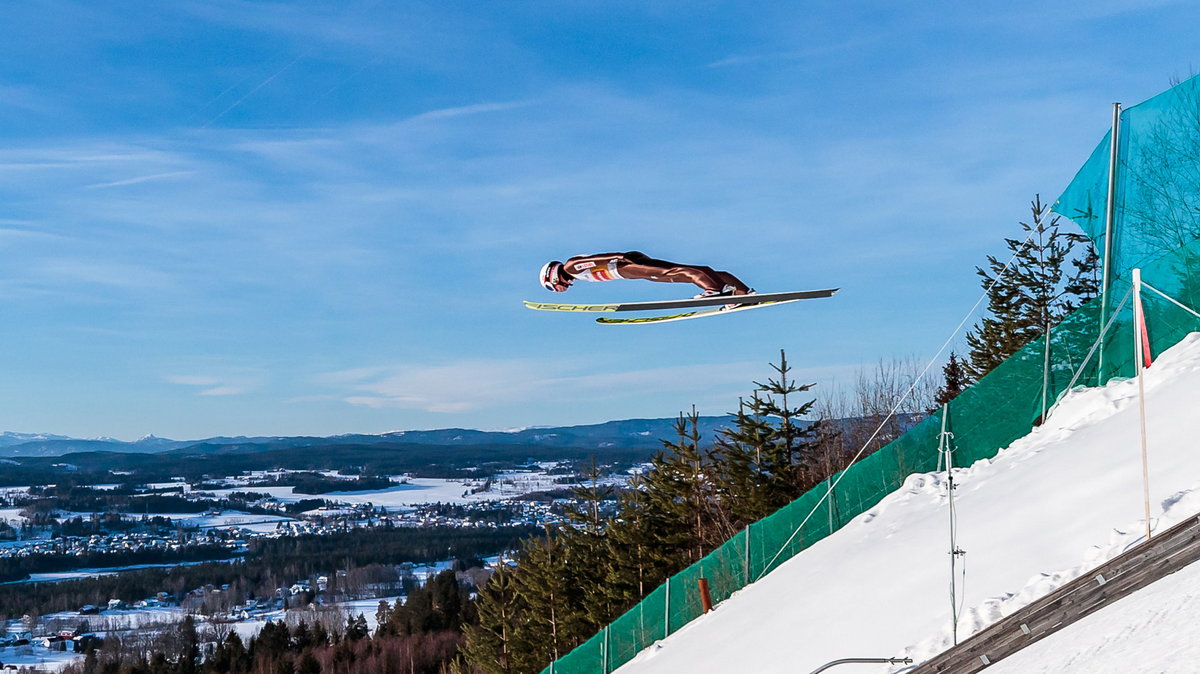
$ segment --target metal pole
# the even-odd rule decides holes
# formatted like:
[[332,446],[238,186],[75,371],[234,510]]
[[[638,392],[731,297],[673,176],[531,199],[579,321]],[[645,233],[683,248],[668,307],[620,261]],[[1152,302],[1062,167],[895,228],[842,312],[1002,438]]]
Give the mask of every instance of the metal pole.
[[747,525],[745,532],[744,566],[745,572],[742,584],[747,585],[751,583],[751,538],[752,525]]
[[609,644],[610,646],[609,635],[610,631],[608,625],[604,629],[603,652],[603,657],[602,670],[604,674],[609,674],[610,670],[609,665],[610,661],[609,652]]
[[[1101,300],[1100,325],[1102,329],[1105,324],[1108,301],[1108,292],[1111,279],[1110,269],[1111,267],[1112,239],[1115,221],[1116,185],[1116,176],[1118,164],[1120,119],[1121,106],[1120,102],[1114,102],[1113,107],[1112,129],[1110,135],[1110,157],[1106,209],[1103,266],[1103,278],[1101,292]],[[1101,347],[1098,362],[1098,384],[1103,386],[1103,347]]]
[[1048,395],[1050,366],[1051,344],[1051,327],[1048,319],[1045,324],[1045,337],[1043,365],[1043,379],[1040,416],[1042,425],[1046,421],[1045,417],[1048,409]]
[[956,515],[954,505],[954,490],[952,449],[950,440],[952,436],[947,430],[948,404],[944,404],[942,409],[941,430],[939,437],[939,452],[944,454],[947,473],[949,516],[951,595],[952,640],[955,647],[957,643],[957,605],[956,560],[964,552],[958,548],[956,538]]
[[1147,542],[1151,537],[1151,520],[1147,438],[1145,404],[1144,379],[1145,364],[1143,358],[1143,338],[1144,313],[1140,297],[1141,289],[1141,268],[1135,268],[1132,272],[1133,284],[1134,316],[1134,353],[1139,393],[1139,417],[1142,461],[1146,535]]
[[846,658],[829,662],[810,673],[817,674],[837,665],[853,663],[880,664],[912,664],[913,660],[910,658]]
[[[1042,318],[1045,333],[1044,346],[1042,393],[1039,425],[1045,422],[1045,415],[1048,408],[1047,404],[1050,366],[1051,330],[1049,311],[1050,289],[1043,287],[1043,299],[1045,303],[1042,308],[1043,314]],[[1044,230],[1043,223],[1045,219],[1044,215],[1036,220],[1039,248],[1038,253],[1040,270],[1043,275],[1043,282],[1045,278],[1044,241]],[[1040,198],[1036,203],[1040,207]]]
[[665,599],[664,604],[665,608],[664,623],[664,637],[671,635],[670,624],[671,592],[671,577],[668,578],[665,584]]

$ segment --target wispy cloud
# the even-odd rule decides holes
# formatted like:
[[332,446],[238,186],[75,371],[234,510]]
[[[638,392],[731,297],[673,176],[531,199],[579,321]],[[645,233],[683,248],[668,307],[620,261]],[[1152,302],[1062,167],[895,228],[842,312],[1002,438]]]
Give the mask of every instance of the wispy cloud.
[[130,185],[153,181],[157,181],[184,176],[193,175],[195,171],[170,171],[172,172],[159,173],[120,180],[111,182],[99,183],[86,186],[87,189],[99,189]]
[[199,395],[206,396],[217,396],[240,395],[250,391],[249,387],[226,385],[209,388],[199,392]]
[[207,396],[229,396],[246,394],[254,390],[255,384],[248,381],[232,383],[223,378],[209,375],[177,375],[164,377],[167,382],[184,386],[200,388],[196,395]]
[[528,107],[537,104],[532,99],[523,101],[518,101],[474,104],[428,111],[409,118],[409,121],[438,120],[489,113],[506,111]]
[[854,39],[822,45],[810,46],[800,49],[768,51],[756,53],[732,55],[707,64],[707,68],[722,68],[727,67],[802,60],[863,47],[878,41],[877,37],[869,35],[860,35]]
[[377,408],[397,408],[442,413],[464,412],[492,407],[506,400],[527,399],[544,380],[546,373],[543,365],[531,360],[495,361],[472,360],[435,366],[362,368],[331,373],[319,378],[325,382],[349,388],[352,393],[343,399],[350,404]]
[[572,367],[569,363],[527,359],[508,360],[468,360],[433,366],[409,366],[364,368],[328,373],[318,378],[321,384],[349,389],[344,402],[378,409],[392,408],[441,413],[461,413],[533,403],[557,403],[575,396],[582,400],[608,400],[645,397],[651,382],[655,395],[692,394],[700,390],[747,385],[751,376],[761,369],[761,364],[745,362],[636,369],[611,372],[569,374]]

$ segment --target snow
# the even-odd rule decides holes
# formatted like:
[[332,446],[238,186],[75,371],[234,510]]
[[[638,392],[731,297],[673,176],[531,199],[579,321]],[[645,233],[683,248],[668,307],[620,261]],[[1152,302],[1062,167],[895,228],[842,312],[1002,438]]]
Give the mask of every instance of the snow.
[[259,532],[271,532],[276,530],[277,523],[297,521],[290,517],[275,515],[255,514],[230,510],[223,511],[218,515],[202,515],[194,513],[173,513],[153,514],[149,517],[162,517],[181,524],[185,527],[192,528],[213,528],[234,527]]
[[0,648],[0,663],[26,668],[34,669],[34,671],[57,672],[83,656],[70,651],[60,652],[30,645],[28,646]]
[[[911,657],[921,662],[951,645],[947,480],[944,472],[910,476],[901,488],[845,526],[670,637],[649,648],[618,670],[621,674],[750,671],[762,674],[811,671],[830,661],[850,657]],[[965,587],[960,587],[960,640],[1138,543],[1144,535],[1143,503],[1136,381],[1121,381],[1104,388],[1073,392],[1054,410],[1046,424],[989,459],[954,471],[959,547],[965,550]],[[1159,532],[1200,511],[1200,453],[1194,449],[1200,426],[1194,403],[1200,396],[1200,336],[1195,333],[1164,354],[1146,374],[1152,527]],[[1003,671],[1195,671],[1194,662],[1177,657],[1160,633],[1168,620],[1186,626],[1200,619],[1200,602],[1152,600],[1139,593],[1075,625],[1084,636],[1055,638],[1025,655],[1031,659]],[[1180,592],[1200,592],[1199,570],[1170,580],[1188,584]],[[897,666],[859,666],[856,671],[899,671]],[[1147,651],[1153,651],[1162,665],[1147,666]]]
[[26,508],[20,507],[17,508],[0,508],[0,521],[15,526],[20,526],[21,522],[27,520],[19,514],[19,513]]
[[423,479],[413,478],[409,483],[380,490],[341,491],[318,494],[297,493],[292,486],[244,487],[211,491],[218,496],[224,496],[237,491],[263,493],[283,503],[291,503],[306,499],[322,499],[350,504],[370,504],[388,509],[405,509],[415,505],[434,502],[463,503],[492,499],[495,495],[463,496],[470,488],[456,481],[439,479]]
[[1200,564],[1193,564],[1100,611],[1001,661],[988,669],[989,674],[1058,674],[1064,672],[1086,672],[1090,674],[1127,674],[1131,672],[1195,672],[1200,666],[1200,640],[1195,637],[1197,613],[1196,606],[1200,605]]
[[410,509],[414,506],[431,503],[465,504],[514,498],[527,493],[562,487],[554,482],[556,476],[530,471],[514,471],[497,475],[490,490],[475,494],[469,493],[483,485],[483,480],[453,480],[434,478],[407,478],[403,476],[391,476],[396,480],[407,479],[407,483],[383,489],[351,491],[336,491],[320,494],[297,493],[292,486],[244,487],[210,490],[215,496],[226,496],[235,492],[264,493],[283,503],[291,503],[306,499],[322,499],[354,505],[367,504],[393,511]]
[[356,617],[362,615],[369,629],[372,633],[377,627],[379,622],[376,615],[380,601],[387,601],[390,607],[394,608],[399,599],[403,604],[404,595],[397,595],[371,599],[353,600],[337,604],[346,610],[350,616]]
[[17,584],[51,582],[115,575],[125,571],[154,568],[162,568],[197,565],[207,563],[213,560],[202,560],[198,561],[160,563],[153,563],[106,567],[81,568],[68,571],[58,572],[30,573],[28,578],[6,582],[1,584]]

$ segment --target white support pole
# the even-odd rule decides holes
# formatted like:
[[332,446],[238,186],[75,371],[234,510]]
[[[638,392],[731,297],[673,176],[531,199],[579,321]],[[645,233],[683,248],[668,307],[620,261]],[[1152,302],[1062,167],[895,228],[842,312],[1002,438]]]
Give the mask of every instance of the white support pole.
[[609,655],[610,643],[610,631],[609,626],[605,626],[604,630],[603,649],[603,657],[602,668],[603,674],[608,674],[611,672],[610,665],[611,659]]
[[1134,357],[1136,365],[1136,377],[1138,382],[1139,400],[1139,418],[1141,447],[1146,535],[1147,542],[1151,537],[1151,520],[1146,415],[1145,408],[1144,374],[1145,366],[1143,354],[1144,342],[1144,335],[1143,331],[1144,317],[1140,294],[1142,285],[1140,268],[1135,268],[1132,272],[1133,283],[1134,317]]
[[[1116,177],[1118,165],[1120,121],[1121,104],[1116,101],[1113,105],[1113,114],[1112,127],[1110,135],[1110,155],[1106,209],[1103,263],[1103,276],[1101,292],[1101,307],[1099,324],[1102,329],[1106,322],[1106,315],[1108,304],[1108,292],[1111,279],[1110,271],[1111,267],[1112,239],[1115,221],[1116,189]],[[1103,347],[1101,347],[1098,359],[1098,375],[1103,378]],[[1098,384],[1103,385],[1103,380],[1099,380]]]
[[665,584],[664,617],[664,637],[671,635],[670,624],[671,589],[671,579],[669,576]]

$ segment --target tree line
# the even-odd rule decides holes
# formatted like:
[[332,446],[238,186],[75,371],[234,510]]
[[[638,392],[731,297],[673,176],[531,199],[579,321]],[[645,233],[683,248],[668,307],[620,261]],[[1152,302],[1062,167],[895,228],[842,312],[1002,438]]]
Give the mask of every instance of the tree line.
[[474,559],[493,555],[516,547],[520,541],[538,532],[533,526],[463,528],[451,527],[365,529],[319,536],[313,535],[251,541],[246,557],[234,562],[215,562],[171,567],[128,570],[114,575],[64,581],[0,585],[0,618],[78,610],[83,604],[104,605],[111,599],[120,599],[129,603],[165,592],[173,601],[181,601],[191,590],[208,585],[230,585],[238,589],[239,599],[269,596],[277,589],[313,575],[375,564],[430,563],[451,558]]
[[107,636],[99,646],[88,649],[83,660],[64,667],[63,674],[322,674],[353,674],[370,672],[376,674],[439,674],[446,672],[462,641],[462,625],[473,618],[474,603],[453,571],[444,571],[423,585],[412,589],[404,602],[389,603],[382,600],[374,615],[378,625],[372,634],[364,616],[331,611],[293,619],[267,622],[257,635],[244,642],[236,630],[225,630],[223,637],[210,627],[203,635],[190,615],[174,627],[146,639],[141,635]]

